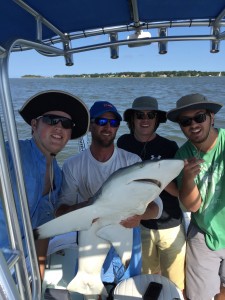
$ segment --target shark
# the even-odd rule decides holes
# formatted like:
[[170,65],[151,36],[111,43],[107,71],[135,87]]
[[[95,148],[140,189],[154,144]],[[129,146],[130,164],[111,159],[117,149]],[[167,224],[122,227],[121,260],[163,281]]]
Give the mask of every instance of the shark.
[[86,295],[97,295],[101,294],[107,296],[107,292],[101,280],[101,270],[106,257],[111,246],[113,246],[120,257],[125,266],[130,259],[132,251],[133,229],[123,227],[119,222],[135,215],[142,215],[145,211],[148,205],[159,196],[162,191],[173,179],[177,177],[183,168],[184,164],[183,160],[171,159],[164,159],[166,160],[148,161],[139,162],[127,167],[117,170],[105,181],[100,189],[89,201],[91,204],[82,208],[73,211],[44,224],[34,230],[35,238],[42,239],[51,237],[73,231],[79,231],[78,248],[78,272],[68,285],[67,289],[72,292],[77,292]]

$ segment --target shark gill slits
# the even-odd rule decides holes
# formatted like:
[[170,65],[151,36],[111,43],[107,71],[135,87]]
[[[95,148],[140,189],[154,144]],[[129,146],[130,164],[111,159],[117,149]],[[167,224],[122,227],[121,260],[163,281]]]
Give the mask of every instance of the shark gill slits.
[[137,179],[133,181],[143,182],[152,183],[156,185],[160,188],[161,188],[161,182],[157,180],[151,179]]

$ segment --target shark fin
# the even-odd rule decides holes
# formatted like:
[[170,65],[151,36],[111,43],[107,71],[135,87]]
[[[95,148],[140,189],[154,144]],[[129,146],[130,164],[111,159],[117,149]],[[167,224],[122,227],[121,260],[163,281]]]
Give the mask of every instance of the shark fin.
[[131,228],[126,228],[123,226],[119,224],[111,224],[113,225],[108,225],[104,227],[103,227],[97,231],[96,235],[110,242],[115,249],[118,255],[119,255],[124,266],[127,267],[128,264],[131,258],[132,253],[133,237],[133,229]]
[[75,210],[69,213],[65,214],[50,221],[34,229],[34,233],[35,239],[43,239],[70,232],[73,231],[87,230],[91,227],[93,219],[97,217],[98,215],[95,216],[95,212],[92,205],[79,209]]

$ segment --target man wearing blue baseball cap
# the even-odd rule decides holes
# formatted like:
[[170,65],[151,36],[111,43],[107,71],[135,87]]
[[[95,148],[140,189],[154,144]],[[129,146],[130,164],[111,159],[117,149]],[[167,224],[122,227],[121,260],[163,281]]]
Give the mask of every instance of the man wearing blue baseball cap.
[[91,119],[97,118],[98,117],[107,112],[109,112],[113,113],[117,120],[122,121],[122,117],[121,116],[118,112],[115,106],[110,103],[106,101],[96,101],[92,107],[91,106],[90,113]]
[[[75,204],[83,203],[93,196],[112,173],[119,169],[133,164],[142,160],[137,155],[115,147],[114,142],[122,118],[114,105],[106,101],[96,101],[90,109],[90,130],[92,138],[90,148],[66,160],[63,166],[63,181],[61,193],[61,204],[70,205],[66,212],[65,205],[62,205],[57,212],[58,216],[73,209]],[[133,248],[131,260],[127,269],[124,268],[120,259],[112,246],[103,265],[102,276],[102,280],[109,294],[113,287],[120,281],[126,278],[137,275],[141,273],[141,245],[140,234],[138,226],[141,218],[156,218],[160,217],[162,209],[162,202],[155,200],[150,205],[143,216],[135,216],[123,221],[122,225],[126,227],[133,228]]]

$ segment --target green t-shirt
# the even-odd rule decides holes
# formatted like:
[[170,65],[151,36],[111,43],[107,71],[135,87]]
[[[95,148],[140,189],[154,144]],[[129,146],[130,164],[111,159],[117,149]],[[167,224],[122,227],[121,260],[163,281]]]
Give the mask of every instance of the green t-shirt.
[[[225,248],[225,177],[224,173],[225,157],[225,129],[218,129],[218,136],[216,144],[211,150],[206,153],[200,152],[200,154],[190,141],[187,141],[177,152],[175,158],[184,159],[192,157],[198,157],[203,159],[205,161],[201,165],[201,172],[196,176],[195,181],[201,194],[202,202],[201,206],[197,212],[191,214],[191,219],[205,234],[206,244],[210,249],[215,250]],[[182,176],[182,171],[178,178],[178,185],[180,188]]]

